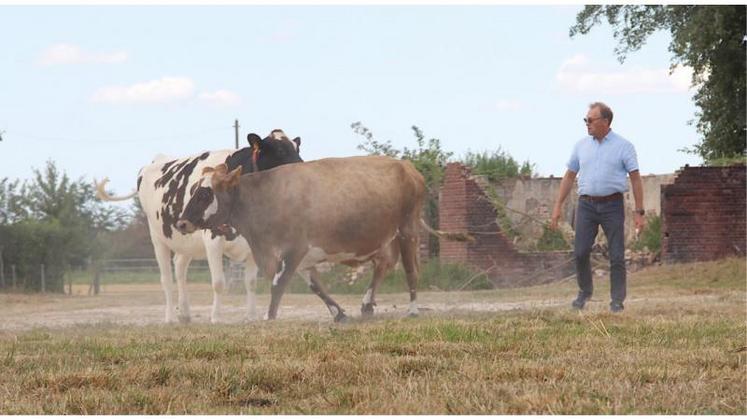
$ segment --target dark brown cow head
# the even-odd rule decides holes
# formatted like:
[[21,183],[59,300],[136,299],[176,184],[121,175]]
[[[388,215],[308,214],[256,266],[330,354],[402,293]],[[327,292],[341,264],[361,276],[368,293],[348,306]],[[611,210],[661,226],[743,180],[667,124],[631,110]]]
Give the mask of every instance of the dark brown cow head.
[[233,203],[235,190],[238,185],[242,170],[241,166],[230,172],[225,164],[220,164],[214,168],[210,167],[203,168],[203,176],[193,187],[192,195],[175,226],[183,234],[191,233],[198,229],[210,229],[215,228],[219,230],[228,229],[228,221]]

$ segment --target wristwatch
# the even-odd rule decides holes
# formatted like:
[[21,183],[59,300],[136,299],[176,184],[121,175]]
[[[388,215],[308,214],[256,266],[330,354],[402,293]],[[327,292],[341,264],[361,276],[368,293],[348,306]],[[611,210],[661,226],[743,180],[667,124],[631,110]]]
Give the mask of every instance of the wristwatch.
[[643,209],[635,209],[635,213],[641,215],[641,216],[645,215],[645,210]]

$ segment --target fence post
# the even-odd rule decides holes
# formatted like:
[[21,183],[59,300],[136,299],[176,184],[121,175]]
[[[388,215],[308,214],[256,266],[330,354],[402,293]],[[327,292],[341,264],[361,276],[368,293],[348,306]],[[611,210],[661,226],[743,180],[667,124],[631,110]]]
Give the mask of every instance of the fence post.
[[12,266],[11,264],[12,277],[12,281],[13,289],[16,289],[17,285],[16,271],[16,267],[14,263]]
[[40,265],[41,279],[41,293],[45,293],[46,292],[46,288],[45,269],[45,265],[43,264]]
[[4,248],[0,247],[0,289],[5,287],[4,264],[3,253],[3,249]]
[[101,265],[100,261],[93,262],[89,260],[89,264],[93,269],[94,273],[93,274],[92,283],[89,289],[89,295],[93,294],[94,295],[98,295],[100,291],[100,285]]

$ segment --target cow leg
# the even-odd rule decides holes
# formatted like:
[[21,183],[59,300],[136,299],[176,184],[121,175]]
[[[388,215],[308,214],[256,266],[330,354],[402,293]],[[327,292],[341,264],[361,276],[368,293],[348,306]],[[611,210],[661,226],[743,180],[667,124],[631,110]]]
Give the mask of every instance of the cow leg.
[[191,320],[190,309],[188,295],[186,284],[187,270],[192,258],[178,253],[174,255],[174,269],[177,283],[178,305],[179,313],[178,318],[181,323],[189,323]]
[[176,313],[173,301],[173,293],[172,286],[173,280],[171,266],[171,250],[165,245],[154,241],[153,243],[155,256],[159,267],[160,275],[160,280],[165,297],[165,323],[173,323],[176,319]]
[[245,261],[244,266],[244,273],[245,289],[247,294],[246,298],[247,308],[247,314],[246,319],[249,321],[253,321],[257,319],[256,294],[257,281],[258,267],[251,254],[250,254]]
[[374,313],[374,306],[376,306],[375,297],[376,291],[382,280],[395,266],[400,253],[398,241],[394,240],[389,245],[385,246],[373,260],[374,268],[372,280],[362,300],[361,313],[363,317],[371,317]]
[[266,317],[267,320],[271,320],[276,319],[280,301],[288,282],[294,275],[303,257],[307,251],[299,252],[292,251],[287,253],[281,259],[275,270],[275,274],[271,286],[271,298],[270,303]]
[[402,262],[406,275],[410,296],[410,302],[408,312],[408,316],[418,316],[419,312],[417,305],[417,286],[419,273],[418,264],[419,238],[415,229],[409,230],[404,232],[400,229],[399,241],[401,250]]
[[226,283],[225,279],[225,275],[223,267],[223,239],[215,239],[205,238],[206,255],[211,277],[211,282],[213,293],[213,302],[210,315],[210,319],[211,323],[215,324],[219,322],[220,312],[222,304],[222,298]]
[[299,275],[304,279],[311,289],[325,304],[333,317],[335,322],[346,322],[348,319],[343,310],[336,301],[335,301],[329,296],[319,279],[319,272],[313,267],[308,270],[299,271]]

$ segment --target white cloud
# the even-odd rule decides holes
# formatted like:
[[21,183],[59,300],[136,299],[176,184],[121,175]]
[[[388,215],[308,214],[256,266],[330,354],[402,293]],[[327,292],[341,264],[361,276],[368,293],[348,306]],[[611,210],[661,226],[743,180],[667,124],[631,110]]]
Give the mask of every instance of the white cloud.
[[201,93],[198,97],[199,99],[204,101],[213,105],[222,106],[230,106],[237,105],[241,103],[241,99],[239,95],[231,91],[227,90],[218,90],[214,92],[205,92]]
[[622,71],[611,72],[597,71],[593,70],[594,66],[586,56],[579,54],[566,60],[560,67],[556,75],[556,80],[563,89],[576,93],[636,94],[645,93],[683,93],[689,91],[692,69],[688,67],[677,67],[670,76],[668,68],[662,69],[646,69],[640,68]]
[[183,100],[193,97],[194,93],[194,83],[191,79],[183,77],[164,77],[160,79],[139,83],[128,86],[109,86],[98,89],[92,96],[91,100],[95,102],[115,104],[124,103],[165,103]]
[[118,51],[107,53],[94,53],[85,51],[76,45],[61,43],[52,46],[43,51],[38,60],[39,64],[45,66],[60,65],[83,64],[117,64],[125,62],[128,58],[128,54],[122,51]]

